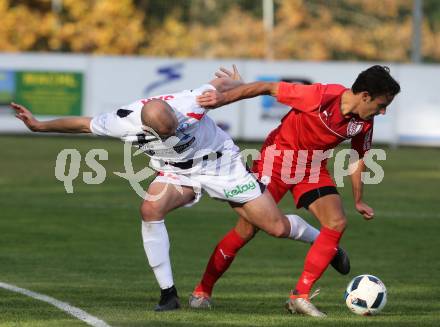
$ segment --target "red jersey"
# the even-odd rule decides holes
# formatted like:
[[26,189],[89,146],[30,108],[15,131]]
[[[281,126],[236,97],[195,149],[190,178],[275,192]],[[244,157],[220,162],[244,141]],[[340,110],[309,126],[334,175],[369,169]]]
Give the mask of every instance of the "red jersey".
[[326,167],[326,158],[330,155],[321,155],[314,152],[318,150],[325,151],[330,150],[343,141],[351,139],[352,148],[356,150],[361,158],[370,149],[372,136],[373,120],[367,121],[361,119],[355,115],[344,117],[340,109],[342,94],[348,89],[343,86],[335,84],[324,85],[320,84],[305,85],[280,82],[278,91],[277,100],[282,103],[291,106],[291,110],[282,120],[281,124],[268,135],[262,147],[260,159],[254,161],[253,170],[264,183],[268,183],[268,189],[277,203],[289,189],[294,196],[297,206],[301,207],[300,200],[302,195],[312,190],[329,186],[336,187]]
[[335,84],[319,84],[305,85],[280,82],[278,91],[277,100],[281,103],[288,105],[293,109],[282,119],[281,125],[273,132],[273,143],[277,145],[277,149],[310,150],[328,150],[333,148],[343,141],[350,139],[352,147],[362,157],[371,147],[373,120],[366,121],[361,119],[356,115],[351,115],[347,118],[343,116],[340,108],[342,94],[348,89],[341,85]]

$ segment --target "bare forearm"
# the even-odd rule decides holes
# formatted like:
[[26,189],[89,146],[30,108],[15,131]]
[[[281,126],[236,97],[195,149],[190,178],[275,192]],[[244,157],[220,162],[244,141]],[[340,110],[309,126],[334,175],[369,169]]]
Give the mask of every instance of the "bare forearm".
[[355,203],[362,201],[363,191],[363,185],[361,175],[364,170],[365,170],[365,166],[364,162],[361,158],[356,165],[355,163],[353,168],[354,170],[351,176],[352,190]]
[[34,131],[39,132],[47,132],[70,133],[91,133],[90,126],[91,117],[70,117],[68,118],[62,118],[53,120],[45,121],[40,121],[35,127]]
[[238,81],[232,80],[225,83],[223,83],[220,88],[218,88],[216,89],[220,92],[226,92],[238,87],[244,84],[243,83],[242,81]]
[[228,104],[242,99],[252,98],[261,95],[276,95],[277,87],[277,83],[263,82],[254,82],[252,83],[244,84],[228,91],[223,93],[225,100],[224,104]]
[[224,78],[217,78],[211,81],[210,80],[210,84],[214,86],[218,92],[225,92],[244,84],[243,81],[239,80],[234,80],[230,78],[226,78],[222,77]]
[[356,210],[367,220],[373,219],[375,215],[374,210],[363,201],[363,191],[362,172],[365,171],[365,165],[363,159],[360,159],[357,164],[353,164],[355,165],[351,175],[352,187],[353,194],[355,205]]

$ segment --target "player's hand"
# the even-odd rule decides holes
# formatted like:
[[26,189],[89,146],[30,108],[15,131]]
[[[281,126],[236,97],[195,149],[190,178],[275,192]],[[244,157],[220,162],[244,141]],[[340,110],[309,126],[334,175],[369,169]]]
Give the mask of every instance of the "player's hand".
[[223,94],[217,91],[211,90],[205,92],[201,95],[196,98],[197,103],[202,107],[206,109],[212,109],[217,108],[225,104],[225,98]]
[[228,77],[236,81],[244,82],[235,64],[233,64],[233,70],[232,72],[229,70],[223,67],[221,67],[220,66],[219,71],[216,72],[215,75],[217,78],[221,78]]
[[355,204],[356,209],[366,220],[370,220],[374,218],[374,210],[365,203],[361,201]]
[[14,110],[16,114],[15,115],[18,119],[22,120],[27,127],[32,131],[37,131],[39,130],[40,122],[34,118],[34,117],[30,111],[26,108],[25,107],[15,103],[10,103],[10,107]]

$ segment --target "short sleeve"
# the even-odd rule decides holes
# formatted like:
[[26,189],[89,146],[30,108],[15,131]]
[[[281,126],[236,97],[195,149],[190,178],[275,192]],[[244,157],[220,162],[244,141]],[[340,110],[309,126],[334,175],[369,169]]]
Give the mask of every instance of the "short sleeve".
[[196,96],[198,96],[202,94],[206,91],[210,91],[214,90],[215,92],[216,88],[213,85],[209,84],[205,84],[197,88],[191,90],[192,93]]
[[366,152],[371,149],[372,143],[373,128],[373,124],[371,123],[360,133],[354,136],[351,140],[351,145],[352,149],[356,150],[359,155],[359,158],[363,158]]
[[289,106],[296,110],[306,112],[310,112],[318,108],[321,102],[323,89],[322,84],[317,84],[307,85],[291,83],[284,82],[280,82],[278,88],[277,101],[284,104]]
[[201,120],[207,111],[207,110],[199,105],[196,100],[196,97],[203,94],[206,91],[215,90],[215,87],[210,84],[205,84],[200,87],[193,89],[188,92],[183,94],[174,102],[172,104],[176,109],[186,116],[193,119],[197,121]]
[[124,132],[124,125],[120,118],[117,116],[116,112],[106,113],[100,114],[96,116],[91,120],[90,127],[92,133],[96,135],[101,136],[120,137],[124,135],[126,131]]

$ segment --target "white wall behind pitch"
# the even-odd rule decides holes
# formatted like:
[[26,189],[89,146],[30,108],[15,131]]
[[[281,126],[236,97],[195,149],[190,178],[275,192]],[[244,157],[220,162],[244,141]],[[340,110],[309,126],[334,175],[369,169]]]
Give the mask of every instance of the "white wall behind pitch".
[[[103,56],[95,56],[68,54],[0,54],[0,70],[24,70],[67,71],[82,72],[84,76],[83,103],[83,114],[91,116],[116,109],[120,106],[138,99],[200,86],[212,79],[217,68],[221,66],[229,68],[236,63],[245,81],[254,81],[263,76],[270,76],[274,78],[305,78],[313,82],[328,83],[338,83],[350,87],[359,72],[369,67],[372,63],[272,61],[222,60],[212,60]],[[402,91],[388,109],[387,115],[375,118],[374,141],[393,143],[406,143],[426,145],[440,145],[440,65],[431,65],[388,64],[394,77],[401,83]],[[263,140],[268,133],[279,124],[279,119],[262,118],[262,97],[246,100],[211,111],[209,115],[228,129],[231,136],[246,140]],[[0,111],[0,132],[27,132],[26,128],[6,108]],[[160,82],[166,80],[166,75],[159,71],[165,67],[171,67],[179,77],[162,84]],[[147,92],[146,88],[156,82],[154,87]],[[45,120],[53,117],[38,117]]]
[[400,110],[397,120],[399,142],[402,143],[432,145],[440,145],[440,67],[437,65],[403,65],[400,70],[399,76],[401,83],[402,91],[398,98]]

